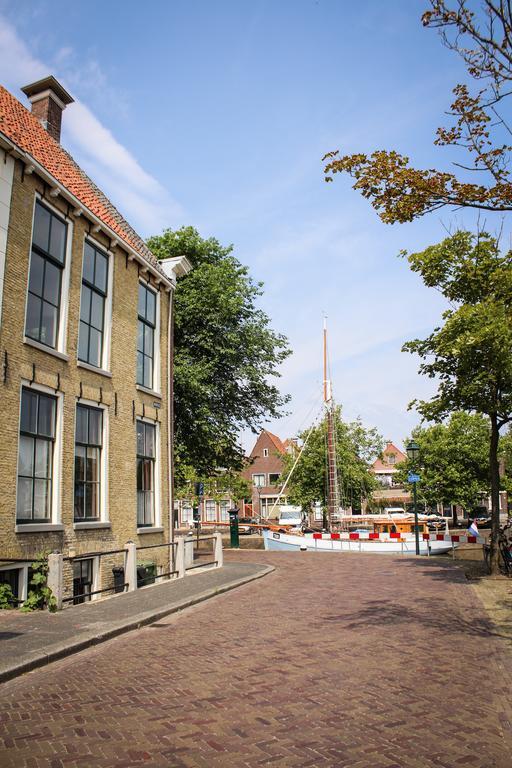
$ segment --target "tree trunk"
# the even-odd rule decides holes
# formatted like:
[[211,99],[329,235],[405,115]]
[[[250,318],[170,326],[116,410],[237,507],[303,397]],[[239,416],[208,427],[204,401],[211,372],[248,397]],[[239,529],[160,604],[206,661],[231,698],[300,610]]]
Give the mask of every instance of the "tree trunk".
[[452,505],[453,525],[455,527],[457,527],[458,523],[457,505]]
[[498,454],[499,432],[497,424],[497,414],[490,414],[491,426],[491,434],[489,454],[491,493],[491,516],[492,524],[490,542],[490,574],[499,574],[499,529],[500,525],[499,512],[499,497],[500,483]]

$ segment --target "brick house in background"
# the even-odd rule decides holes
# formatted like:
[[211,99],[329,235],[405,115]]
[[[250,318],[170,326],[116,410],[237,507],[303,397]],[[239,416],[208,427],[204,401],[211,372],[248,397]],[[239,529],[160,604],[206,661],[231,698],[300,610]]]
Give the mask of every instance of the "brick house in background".
[[[0,471],[2,479],[0,502],[0,557],[29,560],[42,550],[57,550],[72,558],[67,579],[68,590],[106,588],[112,578],[112,563],[102,557],[80,558],[80,554],[122,548],[129,538],[139,544],[164,543],[172,534],[172,444],[171,413],[172,301],[176,278],[191,269],[185,258],[158,262],[144,242],[59,143],[62,112],[74,100],[52,76],[22,89],[32,104],[32,113],[0,86],[0,298],[1,420]],[[28,564],[0,562],[0,580],[7,581],[21,599],[26,595]]]
[[[264,518],[268,518],[282,488],[281,477],[284,467],[283,457],[287,453],[292,453],[296,450],[294,440],[281,441],[281,439],[267,430],[262,430],[248,458],[247,465],[241,474],[250,484],[252,488],[252,495],[251,504],[245,504],[245,510],[241,507],[240,514],[260,516]],[[287,504],[286,495],[280,498],[280,504]],[[277,517],[279,513],[277,507],[271,516]]]
[[375,475],[381,487],[373,493],[371,506],[380,507],[385,507],[400,506],[405,508],[411,501],[411,495],[408,489],[395,481],[395,476],[397,472],[397,465],[406,460],[407,458],[406,454],[402,451],[393,443],[388,441],[380,457],[375,460],[370,468],[370,472]]

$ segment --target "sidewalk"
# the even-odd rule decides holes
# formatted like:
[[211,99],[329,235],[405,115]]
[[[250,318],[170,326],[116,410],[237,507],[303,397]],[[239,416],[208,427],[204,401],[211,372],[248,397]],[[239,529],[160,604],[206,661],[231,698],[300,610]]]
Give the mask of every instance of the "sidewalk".
[[173,613],[263,576],[273,571],[274,567],[252,563],[230,563],[219,569],[213,569],[135,591],[99,601],[69,607],[57,613],[42,612],[24,613],[17,611],[0,611],[0,682],[74,653],[123,633],[154,622],[169,614]]

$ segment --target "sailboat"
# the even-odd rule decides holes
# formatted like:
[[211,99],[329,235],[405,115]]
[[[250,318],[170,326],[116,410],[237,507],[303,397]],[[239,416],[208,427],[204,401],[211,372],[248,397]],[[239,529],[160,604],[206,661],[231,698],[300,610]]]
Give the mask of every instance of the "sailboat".
[[[340,505],[340,492],[336,451],[335,408],[328,362],[327,325],[324,319],[323,336],[323,400],[327,430],[327,483],[326,496],[327,518],[327,532],[305,533],[298,529],[270,526],[263,530],[264,546],[266,550],[333,552],[363,552],[416,555],[416,537],[414,516],[402,510],[373,515],[353,515],[344,511]],[[419,555],[441,554],[454,550],[462,540],[471,543],[480,541],[479,537],[459,534],[450,536],[447,525],[444,533],[429,533],[427,515],[418,515]],[[301,457],[302,451],[297,457],[282,492],[288,483]]]

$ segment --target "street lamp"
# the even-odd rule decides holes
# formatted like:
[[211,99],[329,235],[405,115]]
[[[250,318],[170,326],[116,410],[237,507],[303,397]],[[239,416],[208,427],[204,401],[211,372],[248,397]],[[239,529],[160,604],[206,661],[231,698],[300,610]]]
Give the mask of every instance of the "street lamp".
[[[418,517],[417,498],[417,483],[420,478],[419,475],[414,472],[409,472],[408,481],[413,483],[413,488],[414,517],[415,525],[415,541],[416,555],[420,555]],[[406,453],[414,469],[417,469],[420,452],[420,447],[413,439],[406,445]]]

